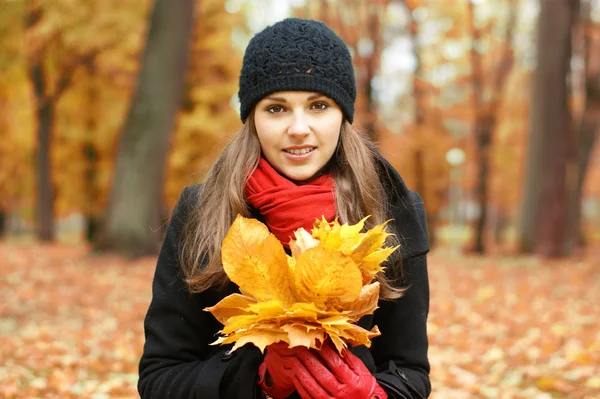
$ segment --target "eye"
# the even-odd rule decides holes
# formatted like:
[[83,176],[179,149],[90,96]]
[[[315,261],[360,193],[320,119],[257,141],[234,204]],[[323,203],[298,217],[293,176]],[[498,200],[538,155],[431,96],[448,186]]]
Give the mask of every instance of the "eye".
[[272,105],[267,108],[267,110],[268,112],[274,114],[280,113],[284,111],[283,107],[279,105]]
[[322,111],[328,108],[330,106],[325,102],[320,101],[315,103],[311,106],[315,109],[319,111]]

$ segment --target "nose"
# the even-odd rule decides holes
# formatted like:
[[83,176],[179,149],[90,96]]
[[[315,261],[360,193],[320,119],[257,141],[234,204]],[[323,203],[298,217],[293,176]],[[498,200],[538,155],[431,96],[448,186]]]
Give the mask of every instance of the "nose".
[[306,135],[310,133],[309,120],[307,115],[303,111],[299,110],[294,112],[291,119],[291,123],[288,129],[288,134],[293,135],[299,136]]

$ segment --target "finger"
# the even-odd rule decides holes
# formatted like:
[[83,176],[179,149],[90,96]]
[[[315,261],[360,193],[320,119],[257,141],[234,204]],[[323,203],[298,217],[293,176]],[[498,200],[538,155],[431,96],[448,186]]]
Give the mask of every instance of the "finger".
[[312,395],[308,392],[300,382],[297,377],[294,376],[293,381],[294,386],[297,392],[302,399],[314,399]]
[[267,353],[271,352],[273,354],[279,354],[280,356],[291,355],[291,350],[286,342],[279,341],[279,342],[267,346]]
[[359,358],[351,352],[348,348],[343,348],[342,353],[343,359],[348,366],[353,370],[357,371],[361,371],[366,368],[366,367],[360,358]]
[[323,345],[323,346],[319,353],[320,356],[323,360],[332,374],[333,373],[337,380],[342,383],[348,383],[351,379],[353,372],[341,357],[335,349],[328,345]]
[[286,342],[284,345],[278,346],[276,348],[276,354],[280,356],[281,357],[294,357],[298,355],[300,353],[308,351],[308,348],[303,346],[299,346],[289,347]]
[[266,377],[270,377],[274,384],[280,386],[292,386],[292,377],[294,370],[295,365],[293,361],[296,357],[281,357],[273,355],[272,362],[267,364],[267,373]]
[[285,363],[286,359],[291,358],[296,358],[297,354],[302,352],[296,348],[285,348],[283,349],[276,349],[272,350],[267,354],[268,360],[269,365],[274,364],[280,365]]
[[312,377],[309,372],[305,370],[306,374],[301,373],[297,373],[293,378],[293,383],[297,391],[303,399],[333,399]]
[[342,385],[335,376],[318,357],[314,355],[310,352],[306,351],[297,356],[302,363],[311,374],[316,381],[330,394],[334,395],[342,389]]
[[265,380],[267,370],[267,366],[263,361],[259,367],[258,371],[257,382],[258,384],[262,384]]
[[267,346],[267,349],[276,350],[286,349],[288,348],[288,344],[286,342],[282,341],[278,341],[278,342],[271,344]]
[[297,380],[298,381],[293,383],[298,391],[297,385],[301,385],[310,395],[311,398],[318,399],[332,399],[332,397],[328,394],[314,377],[299,359],[295,357],[296,358],[290,358],[290,362],[293,366],[294,374],[291,381]]

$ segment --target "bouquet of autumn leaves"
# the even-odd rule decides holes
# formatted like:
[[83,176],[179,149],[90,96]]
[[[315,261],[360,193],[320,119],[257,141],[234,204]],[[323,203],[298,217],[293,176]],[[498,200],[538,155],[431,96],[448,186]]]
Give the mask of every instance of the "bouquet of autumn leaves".
[[232,351],[250,342],[262,351],[270,344],[281,341],[288,343],[289,347],[302,346],[319,349],[329,336],[339,353],[348,344],[370,346],[370,339],[381,334],[376,325],[370,332],[355,324],[362,316],[373,313],[377,307],[380,286],[375,279],[376,274],[383,270],[381,264],[398,247],[383,247],[388,235],[385,230],[386,222],[361,234],[365,219],[354,225],[340,225],[337,221],[316,220],[311,235],[303,227],[294,232],[295,239],[290,242],[291,256],[287,255],[280,241],[259,221],[238,215],[223,241],[221,252],[223,267],[230,280],[237,284],[241,293],[229,295],[213,306],[205,309],[213,314],[225,327],[220,331],[221,336],[212,345],[235,343]]

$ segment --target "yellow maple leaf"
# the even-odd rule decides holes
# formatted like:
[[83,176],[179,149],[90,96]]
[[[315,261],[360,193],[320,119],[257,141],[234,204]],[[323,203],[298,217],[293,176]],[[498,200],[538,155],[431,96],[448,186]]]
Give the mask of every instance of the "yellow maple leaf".
[[380,283],[372,281],[376,273],[382,270],[380,265],[395,248],[384,248],[386,236],[385,223],[361,234],[366,218],[354,225],[340,225],[337,220],[332,223],[317,220],[311,233],[301,228],[294,233],[296,238],[290,242],[292,257],[286,254],[281,244],[265,225],[256,220],[238,216],[224,239],[222,249],[223,268],[232,282],[237,283],[241,294],[232,294],[205,310],[211,312],[224,326],[220,332],[221,336],[213,344],[233,344],[233,351],[247,343],[252,343],[262,351],[270,344],[282,341],[292,346],[304,346],[319,349],[327,337],[331,339],[339,352],[348,344],[370,346],[372,338],[380,334],[376,326],[370,332],[355,324],[363,315],[372,314],[378,307]]
[[311,347],[315,347],[320,342],[325,342],[325,331],[317,325],[298,322],[299,323],[287,324],[281,327],[287,334],[288,343],[290,347],[300,346]]
[[364,221],[368,218],[366,217],[354,225],[340,225],[337,219],[330,223],[323,219],[315,221],[312,231],[312,236],[320,241],[322,246],[329,248],[339,249],[342,252],[347,254],[351,252],[356,245],[358,245],[363,238],[363,234],[360,233],[364,226]]
[[258,303],[255,299],[239,294],[232,294],[223,299],[216,305],[205,309],[213,314],[218,321],[225,325],[231,317],[241,315],[248,314],[249,312],[245,310],[251,303]]
[[377,273],[383,271],[381,264],[399,247],[384,247],[386,239],[390,234],[386,232],[385,228],[389,220],[373,228],[364,233],[361,233],[365,220],[369,217],[365,217],[361,221],[354,225],[340,225],[337,219],[330,223],[324,219],[315,221],[312,231],[312,236],[320,240],[322,246],[328,248],[336,249],[346,255],[350,256],[359,267],[363,276],[363,284],[367,284],[371,282]]
[[237,284],[244,293],[260,301],[278,300],[287,305],[293,304],[295,299],[290,286],[289,269],[287,262],[287,256],[280,242],[268,229],[265,225],[255,219],[245,218],[238,215],[223,241],[222,250],[222,259],[223,267],[230,280]]
[[344,311],[344,313],[357,322],[363,315],[372,314],[377,309],[379,296],[380,287],[379,282],[373,282],[373,283],[363,286],[359,298],[355,301],[341,304],[340,309]]
[[298,298],[305,302],[313,302],[318,305],[324,305],[328,300],[337,299],[342,302],[349,302],[358,298],[362,287],[362,276],[359,268],[350,258],[337,251],[319,246],[306,250],[296,261],[294,275],[294,284]]

